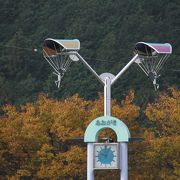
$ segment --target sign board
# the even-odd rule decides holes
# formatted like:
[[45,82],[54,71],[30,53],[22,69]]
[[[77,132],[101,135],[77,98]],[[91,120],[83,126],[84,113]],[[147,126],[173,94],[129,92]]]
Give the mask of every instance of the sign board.
[[89,124],[85,132],[84,138],[84,142],[98,142],[98,136],[101,131],[106,128],[109,128],[113,130],[116,134],[117,138],[117,142],[128,142],[130,137],[131,137],[130,134],[128,127],[120,120],[114,117],[110,116],[103,116],[95,119]]

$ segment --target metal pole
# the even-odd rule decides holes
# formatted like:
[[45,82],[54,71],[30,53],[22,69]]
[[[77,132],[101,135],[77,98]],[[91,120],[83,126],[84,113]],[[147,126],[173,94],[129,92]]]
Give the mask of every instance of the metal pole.
[[93,163],[93,158],[94,160],[93,155],[93,151],[94,153],[93,148],[93,143],[88,143],[87,146],[87,180],[94,180],[94,176]]
[[120,153],[121,163],[120,161],[121,175],[120,180],[128,180],[128,144],[125,142],[121,142],[120,145]]
[[[99,81],[100,83],[104,85],[104,116],[110,116],[111,114],[111,85],[113,85],[120,76],[135,62],[138,56],[138,54],[136,54],[122,70],[112,79],[109,77],[107,75],[103,81],[101,78],[95,71],[82,57],[77,51],[73,51],[71,52],[64,52],[67,54],[73,54],[77,56],[82,62],[92,73]],[[120,180],[128,180],[128,146],[126,142],[121,142],[119,147],[120,149],[120,158],[121,162],[120,163],[121,175]],[[87,146],[87,180],[94,180],[94,176],[93,161],[94,157],[93,153],[94,151],[93,147],[93,143],[88,143]]]
[[[110,116],[111,114],[111,85],[114,84],[119,77],[134,63],[138,56],[139,55],[135,55],[131,60],[115,77],[111,82],[111,77],[105,77],[104,82],[100,77],[88,63],[76,52],[75,54],[80,58],[83,63],[104,86],[104,116]],[[120,149],[120,165],[121,171],[120,180],[128,180],[128,144],[125,142],[121,142],[119,147]],[[94,180],[93,158],[94,154],[93,156],[94,149],[93,151],[93,143],[88,143],[87,148],[87,180]]]
[[115,82],[127,69],[134,63],[138,56],[138,54],[136,54],[129,62],[121,71],[117,74],[113,80],[112,79],[111,85],[115,83]]
[[105,79],[104,83],[105,81],[104,86],[104,116],[110,116],[111,114],[111,81],[109,77],[105,77]]
[[100,77],[95,71],[83,58],[78,52],[72,52],[75,53],[78,57],[83,63],[92,73],[99,81],[100,83],[104,85],[104,83],[101,79]]

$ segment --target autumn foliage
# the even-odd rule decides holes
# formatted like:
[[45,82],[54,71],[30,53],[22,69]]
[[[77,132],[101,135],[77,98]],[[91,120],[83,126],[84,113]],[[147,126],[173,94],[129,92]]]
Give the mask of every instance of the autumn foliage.
[[[103,97],[100,93],[98,100],[91,101],[82,99],[77,94],[63,101],[59,101],[48,98],[45,94],[41,94],[36,102],[27,104],[18,109],[11,105],[7,105],[3,108],[4,113],[0,118],[0,179],[5,180],[32,179],[36,180],[41,179],[53,180],[74,179],[72,180],[86,179],[86,145],[82,142],[78,142],[74,141],[75,137],[83,137],[87,125],[94,119],[103,115]],[[176,180],[180,175],[179,167],[180,163],[177,157],[180,157],[179,153],[180,149],[179,122],[180,124],[179,100],[180,92],[172,87],[167,94],[161,94],[157,102],[148,105],[145,111],[151,125],[150,127],[143,127],[135,120],[139,117],[140,108],[133,103],[134,96],[134,92],[130,91],[126,98],[119,102],[112,100],[112,115],[124,121],[129,128],[132,136],[142,136],[145,140],[141,142],[130,143],[129,148],[129,180],[152,180],[161,179]],[[112,170],[108,172],[106,171],[104,176],[100,171],[97,175],[98,180],[102,179],[105,180],[113,177],[113,180],[118,179],[118,173]],[[107,134],[108,131],[101,135]]]

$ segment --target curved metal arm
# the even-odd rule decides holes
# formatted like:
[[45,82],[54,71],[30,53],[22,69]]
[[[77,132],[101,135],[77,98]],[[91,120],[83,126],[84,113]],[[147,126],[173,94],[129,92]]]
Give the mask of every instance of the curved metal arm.
[[104,83],[102,79],[100,77],[95,71],[84,59],[78,52],[74,51],[70,52],[67,53],[69,54],[75,54],[82,62],[92,73],[99,81],[103,86],[104,84]]
[[136,54],[129,62],[121,71],[117,74],[113,80],[112,79],[111,85],[113,85],[120,76],[133,64],[138,56],[138,54]]

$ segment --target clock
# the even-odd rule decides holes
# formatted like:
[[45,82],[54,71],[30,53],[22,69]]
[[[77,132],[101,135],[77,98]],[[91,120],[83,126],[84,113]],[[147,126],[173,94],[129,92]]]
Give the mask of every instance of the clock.
[[95,143],[94,146],[94,168],[97,169],[119,169],[119,148],[118,143]]

